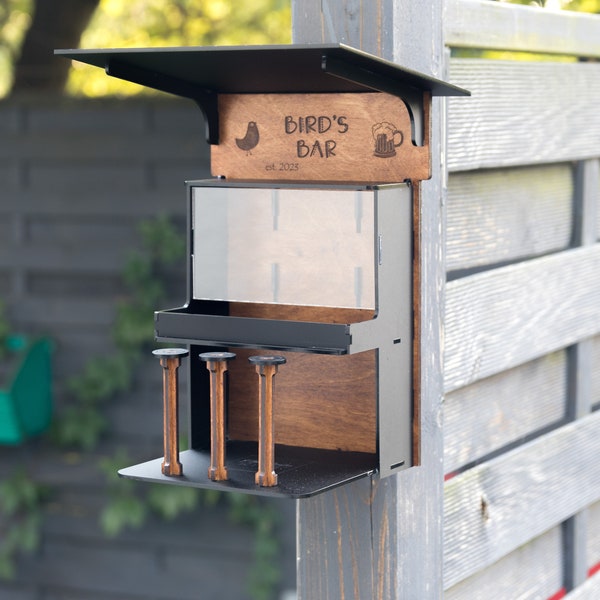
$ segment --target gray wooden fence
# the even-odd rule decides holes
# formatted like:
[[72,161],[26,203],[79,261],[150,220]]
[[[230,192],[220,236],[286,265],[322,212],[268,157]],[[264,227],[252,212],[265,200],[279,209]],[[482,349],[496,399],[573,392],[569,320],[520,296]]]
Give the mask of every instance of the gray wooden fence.
[[[405,599],[532,599],[600,597],[600,413],[600,206],[600,64],[600,16],[548,11],[484,0],[386,1],[371,3],[314,0],[294,3],[294,29],[297,42],[341,41],[471,89],[473,97],[434,104],[434,179],[423,184],[423,337],[422,341],[423,465],[382,482],[365,482],[299,505],[299,587],[302,600],[352,598]],[[570,55],[572,63],[458,58],[456,48],[512,50]]]

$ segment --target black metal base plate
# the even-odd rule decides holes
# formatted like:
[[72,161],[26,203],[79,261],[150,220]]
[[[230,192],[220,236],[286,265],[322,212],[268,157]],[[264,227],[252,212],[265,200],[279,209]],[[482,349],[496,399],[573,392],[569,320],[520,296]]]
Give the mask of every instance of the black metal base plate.
[[119,476],[144,481],[196,487],[226,491],[235,491],[273,497],[302,498],[318,494],[373,473],[376,462],[375,454],[335,451],[277,445],[275,452],[276,465],[275,470],[278,476],[278,486],[268,488],[257,486],[254,481],[255,473],[257,469],[257,444],[253,442],[228,442],[226,451],[227,455],[226,463],[229,480],[222,482],[212,482],[207,475],[210,464],[210,455],[207,451],[187,450],[180,454],[180,460],[183,466],[183,476],[163,476],[161,469],[163,458],[156,459],[120,470]]

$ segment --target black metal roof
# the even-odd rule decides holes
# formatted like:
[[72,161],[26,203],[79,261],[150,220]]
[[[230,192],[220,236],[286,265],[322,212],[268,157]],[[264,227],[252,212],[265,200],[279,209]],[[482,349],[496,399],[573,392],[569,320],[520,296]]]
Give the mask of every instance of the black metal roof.
[[196,92],[239,93],[302,93],[383,91],[398,95],[408,87],[428,91],[437,96],[461,96],[470,95],[468,91],[342,44],[308,45],[186,47],[106,49],[88,50],[55,50],[56,54],[106,69],[109,74],[161,90],[193,98]]

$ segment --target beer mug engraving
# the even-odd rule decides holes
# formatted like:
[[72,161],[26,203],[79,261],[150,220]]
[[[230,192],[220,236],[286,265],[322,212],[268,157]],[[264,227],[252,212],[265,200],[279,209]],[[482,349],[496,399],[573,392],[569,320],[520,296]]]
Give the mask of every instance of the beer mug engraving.
[[376,157],[387,158],[395,156],[396,152],[395,148],[399,146],[403,143],[403,133],[397,129],[394,124],[387,122],[381,122],[372,126],[372,133],[375,143],[374,150],[374,154]]

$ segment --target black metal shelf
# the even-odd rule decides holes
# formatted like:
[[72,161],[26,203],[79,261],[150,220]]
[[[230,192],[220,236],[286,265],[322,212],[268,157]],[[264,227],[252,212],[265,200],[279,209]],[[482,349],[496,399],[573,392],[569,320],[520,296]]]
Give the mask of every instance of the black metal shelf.
[[340,355],[349,353],[352,340],[350,331],[351,325],[345,324],[321,323],[254,318],[207,314],[199,314],[186,306],[179,308],[155,312],[155,331],[157,339],[181,343],[190,343],[209,346],[263,348],[272,350],[291,351]]
[[221,482],[212,482],[207,475],[210,464],[210,452],[201,450],[186,450],[180,454],[180,460],[183,466],[183,475],[174,477],[164,476],[161,471],[162,457],[120,470],[120,476],[137,480],[227,491],[239,490],[247,493],[272,497],[303,498],[315,495],[369,475],[375,472],[377,459],[375,455],[366,453],[315,449],[276,445],[275,455],[276,463],[275,467],[278,477],[278,485],[274,487],[259,487],[254,482],[254,477],[257,466],[257,442],[247,442],[231,441],[227,443],[227,467],[229,480]]

